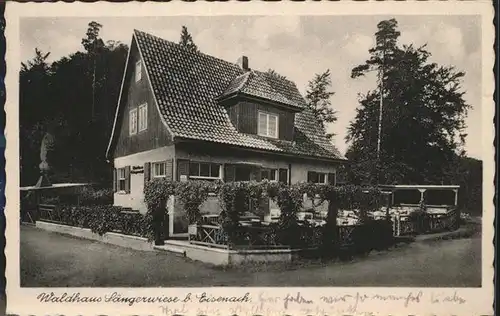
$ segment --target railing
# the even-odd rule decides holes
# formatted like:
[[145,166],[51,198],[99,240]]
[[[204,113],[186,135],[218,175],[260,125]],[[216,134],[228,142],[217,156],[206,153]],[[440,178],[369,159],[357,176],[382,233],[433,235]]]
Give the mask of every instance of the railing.
[[202,225],[197,225],[195,234],[190,234],[189,239],[190,243],[209,247],[222,248],[229,249],[228,242],[228,237],[221,227],[217,225]]
[[401,236],[428,233],[435,233],[443,231],[456,229],[458,225],[458,211],[454,210],[444,214],[437,214],[427,213],[425,218],[412,219],[409,215],[399,216],[394,216],[392,219],[394,236]]
[[[278,234],[274,227],[268,226],[239,226],[233,235],[230,243],[228,235],[221,226],[209,224],[200,224],[196,226],[196,232],[192,232],[189,237],[190,243],[209,247],[228,249],[286,249],[291,247],[280,242]],[[301,248],[314,248],[320,246],[322,241],[323,227],[301,226],[298,239]],[[353,244],[352,234],[356,226],[352,225],[350,226],[337,226],[338,232],[339,242],[341,246],[347,247]]]
[[443,231],[453,229],[457,227],[458,221],[458,215],[459,213],[455,210],[445,214],[429,214],[430,218],[430,230],[433,231]]
[[398,217],[394,217],[392,222],[393,224],[393,232],[394,236],[403,236],[416,234],[418,232],[417,228],[417,224],[413,221],[412,222],[408,216],[396,216]]
[[338,236],[340,241],[340,245],[346,247],[352,245],[354,242],[352,236],[353,238],[353,232],[356,226],[357,225],[345,225],[341,226],[337,226],[338,232]]

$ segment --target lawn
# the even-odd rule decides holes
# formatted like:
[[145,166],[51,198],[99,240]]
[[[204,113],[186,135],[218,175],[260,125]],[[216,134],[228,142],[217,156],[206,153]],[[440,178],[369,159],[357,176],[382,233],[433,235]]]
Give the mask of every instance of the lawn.
[[162,252],[150,252],[133,250],[44,231],[25,225],[21,227],[21,286],[26,287],[177,287],[194,286],[198,287],[213,286],[391,286],[420,287],[472,287],[481,285],[481,240],[479,235],[471,238],[430,242],[418,242],[388,251],[372,253],[367,257],[348,262],[335,262],[303,261],[287,265],[278,264],[233,268],[218,268]]

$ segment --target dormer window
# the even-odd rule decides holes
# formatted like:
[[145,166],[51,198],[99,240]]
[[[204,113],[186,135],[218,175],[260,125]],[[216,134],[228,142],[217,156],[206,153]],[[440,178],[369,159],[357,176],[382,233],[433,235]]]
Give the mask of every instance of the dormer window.
[[278,115],[259,111],[258,114],[258,135],[268,137],[274,138],[278,138]]
[[138,82],[141,80],[142,70],[142,64],[141,60],[140,60],[136,62],[135,71],[135,81]]

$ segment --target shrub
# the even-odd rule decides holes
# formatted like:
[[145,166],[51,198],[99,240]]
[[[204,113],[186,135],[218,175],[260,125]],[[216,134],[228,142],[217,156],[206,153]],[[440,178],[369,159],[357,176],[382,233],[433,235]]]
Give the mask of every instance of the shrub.
[[113,204],[113,190],[104,188],[105,189],[98,189],[91,187],[83,187],[79,193],[79,199],[80,205],[106,205]]
[[121,208],[109,205],[89,206],[84,206],[64,205],[57,209],[54,215],[56,221],[66,225],[84,228],[89,228],[93,232],[102,235],[108,232],[119,232],[127,235],[131,235],[143,237],[147,237],[150,242],[152,239],[152,231],[148,225],[147,217],[139,213],[124,213]]
[[221,184],[218,193],[222,209],[219,220],[223,230],[227,233],[230,243],[237,243],[236,237],[236,232],[240,225],[239,220],[241,215],[248,211],[250,201],[249,186],[247,182],[229,182]]
[[169,197],[175,193],[175,183],[169,180],[163,178],[159,179],[157,178],[149,181],[145,184],[143,192],[144,192],[144,200],[147,206],[147,212],[142,220],[143,232],[149,240],[154,240],[158,243],[161,243],[166,236],[164,236],[165,231],[166,209],[166,205]]
[[113,230],[118,228],[117,226],[119,214],[119,208],[114,207],[93,206],[95,207],[90,208],[92,213],[91,221],[89,223],[89,228],[95,233],[102,235]]
[[429,215],[425,210],[425,208],[419,208],[415,209],[409,214],[408,219],[410,222],[414,223],[416,229],[415,233],[422,233],[426,232],[430,230],[430,223],[431,219]]
[[145,184],[144,189],[144,200],[146,204],[149,211],[153,211],[161,208],[165,208],[169,196],[175,194],[175,183],[169,180],[162,178],[157,178],[149,181]]
[[362,224],[355,227],[352,234],[353,246],[355,252],[359,254],[365,254],[373,250],[383,250],[389,248],[393,243],[393,239],[392,224],[386,220],[377,220],[369,219]]
[[49,204],[58,205],[60,202],[60,198],[57,196],[42,196],[40,199],[43,204]]
[[282,183],[270,183],[267,187],[267,192],[270,198],[274,200],[278,205],[281,211],[280,217],[278,221],[278,230],[277,232],[280,243],[296,247],[300,244],[300,228],[297,219],[297,214],[301,209],[303,202],[306,185],[302,184],[296,184],[288,186]]
[[193,224],[197,222],[201,216],[199,208],[202,203],[206,201],[210,193],[219,189],[212,183],[208,181],[190,181],[188,182],[182,182],[178,183],[175,189],[175,194],[179,199],[184,207],[186,214],[188,218],[189,224]]

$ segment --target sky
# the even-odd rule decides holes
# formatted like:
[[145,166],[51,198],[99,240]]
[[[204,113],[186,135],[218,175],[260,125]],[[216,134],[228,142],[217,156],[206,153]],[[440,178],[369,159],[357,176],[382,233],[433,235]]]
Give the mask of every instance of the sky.
[[358,16],[348,15],[342,16],[203,16],[144,17],[23,18],[20,25],[21,61],[33,58],[35,48],[50,53],[49,62],[83,49],[81,42],[90,21],[96,21],[103,25],[100,35],[105,41],[114,40],[130,45],[133,29],[141,30],[177,43],[182,25],[187,27],[200,51],[234,63],[242,55],[248,56],[250,68],[260,70],[274,69],[294,82],[304,96],[308,82],[317,73],[330,69],[332,82],[331,90],[335,92],[331,99],[332,105],[337,112],[338,121],[328,126],[328,131],[336,134],[333,141],[343,154],[348,146],[345,140],[348,125],[354,119],[359,94],[376,88],[375,78],[350,79],[351,68],[363,63],[369,57],[368,49],[373,46],[377,23],[384,19],[396,18],[401,35],[400,43],[418,46],[426,44],[432,55],[431,60],[445,66],[452,65],[466,74],[462,84],[465,100],[472,106],[467,119],[467,135],[465,148],[469,157],[482,158],[481,138],[481,21],[479,16],[437,16]]

